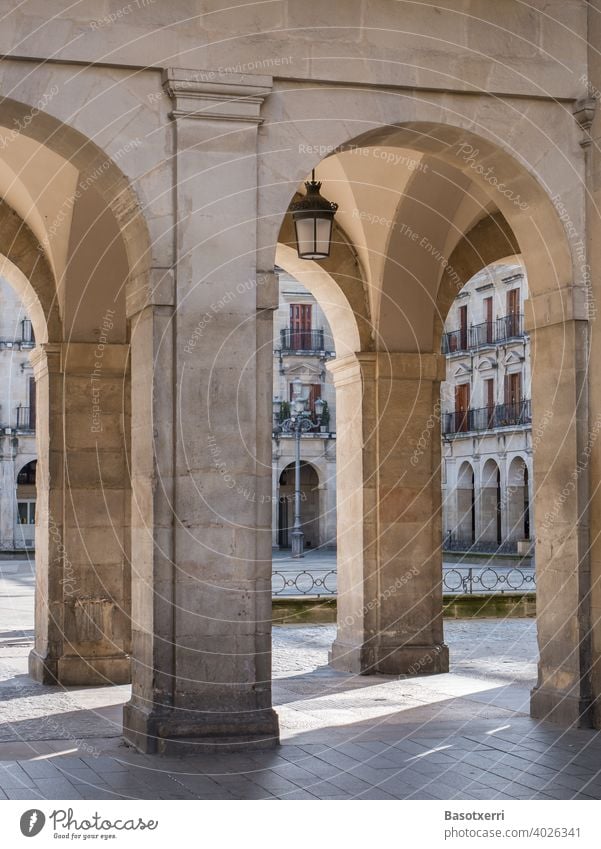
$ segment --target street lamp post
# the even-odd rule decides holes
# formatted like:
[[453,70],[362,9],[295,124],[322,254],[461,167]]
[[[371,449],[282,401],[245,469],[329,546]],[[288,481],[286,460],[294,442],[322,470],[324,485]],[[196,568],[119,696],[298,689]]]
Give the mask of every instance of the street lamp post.
[[299,414],[294,422],[295,444],[295,486],[294,509],[294,522],[293,529],[291,533],[292,547],[292,558],[296,559],[304,557],[304,533],[302,529],[301,518],[301,470],[300,451],[302,428],[303,414]]
[[[295,439],[295,480],[294,503],[294,524],[291,532],[292,558],[297,559],[304,557],[304,533],[302,529],[301,504],[301,439],[303,432],[309,432],[315,425],[306,409],[306,402],[301,396],[297,385],[294,392],[295,397],[293,404],[293,415],[281,422],[276,428],[276,432],[294,433]],[[316,403],[318,424],[320,419],[320,414],[322,407],[321,403]]]

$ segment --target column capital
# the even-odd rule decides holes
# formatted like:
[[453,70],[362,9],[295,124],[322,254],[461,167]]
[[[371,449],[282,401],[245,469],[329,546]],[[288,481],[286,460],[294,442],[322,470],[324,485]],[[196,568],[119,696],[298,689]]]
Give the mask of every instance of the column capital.
[[97,369],[105,376],[125,375],[129,369],[129,345],[105,343],[99,342],[86,343],[78,342],[44,343],[37,346],[30,354],[30,361],[34,370],[34,375],[36,380],[49,373],[58,374],[91,374]]
[[168,68],[163,71],[163,88],[173,101],[171,117],[255,123],[261,123],[260,110],[264,99],[272,91],[273,81],[271,76],[250,74],[226,73],[215,70],[196,70],[177,68]]

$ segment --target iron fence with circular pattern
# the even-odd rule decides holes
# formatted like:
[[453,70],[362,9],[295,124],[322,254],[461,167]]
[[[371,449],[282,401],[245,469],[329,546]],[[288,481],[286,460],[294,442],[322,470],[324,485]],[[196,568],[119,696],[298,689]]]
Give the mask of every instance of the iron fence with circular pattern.
[[297,572],[272,571],[272,596],[301,595],[314,596],[337,595],[336,579],[337,571],[331,569],[304,570]]
[[536,588],[535,573],[533,569],[521,569],[517,567],[506,567],[500,571],[491,567],[479,568],[465,567],[463,568],[448,568],[443,570],[443,592],[458,594],[491,593],[524,592],[534,592]]
[[[443,569],[443,593],[457,594],[535,592],[536,588],[535,573],[533,569],[521,569],[517,567],[504,567],[498,570],[491,567],[460,567]],[[337,569],[316,569],[296,571],[272,571],[272,596],[334,596],[337,592]]]

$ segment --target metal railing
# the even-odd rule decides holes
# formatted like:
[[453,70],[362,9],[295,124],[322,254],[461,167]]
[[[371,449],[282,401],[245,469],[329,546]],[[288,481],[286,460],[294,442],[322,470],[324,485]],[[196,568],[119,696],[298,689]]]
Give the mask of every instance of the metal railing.
[[34,334],[31,320],[27,319],[21,320],[21,341],[24,343],[35,343],[35,338]]
[[498,344],[513,338],[525,337],[523,315],[517,313],[500,317],[493,321],[489,321],[445,333],[442,339],[442,353],[447,354],[461,352],[491,344]]
[[337,571],[333,569],[316,569],[314,570],[303,570],[297,573],[276,571],[272,571],[272,596],[309,596],[336,595],[337,589],[336,581]]
[[502,342],[514,338],[520,338],[525,335],[523,318],[523,314],[511,314],[501,317],[496,320],[496,342]]
[[[536,588],[535,570],[508,566],[502,569],[495,569],[491,567],[460,567],[443,569],[443,593],[469,595],[479,593],[504,593],[520,591],[534,592]],[[313,597],[332,596],[337,595],[337,570],[303,570],[297,573],[274,571],[272,575],[272,597],[286,597],[309,596]]]
[[33,415],[30,407],[19,406],[17,409],[17,429],[24,430],[35,430],[35,416]]
[[536,588],[535,570],[525,570],[515,567],[500,571],[491,567],[481,568],[466,567],[447,569],[443,570],[443,592],[455,594],[496,593],[503,594],[509,592],[524,591],[535,592]]
[[282,353],[291,352],[325,353],[333,350],[333,345],[326,349],[326,337],[323,329],[319,330],[295,330],[289,328],[280,330],[280,344]]
[[442,421],[442,429],[443,435],[488,430],[502,427],[526,425],[531,423],[531,403],[528,398],[521,401],[509,404],[500,404],[489,407],[479,408],[453,412],[443,414]]
[[469,332],[467,328],[447,332],[443,335],[442,342],[442,353],[446,354],[470,350],[469,349]]

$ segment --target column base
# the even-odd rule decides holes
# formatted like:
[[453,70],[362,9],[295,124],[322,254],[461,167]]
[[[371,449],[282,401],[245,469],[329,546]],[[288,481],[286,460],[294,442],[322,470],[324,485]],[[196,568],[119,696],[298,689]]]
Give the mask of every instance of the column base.
[[123,654],[106,657],[64,656],[56,658],[40,654],[35,649],[30,652],[28,664],[30,677],[43,684],[53,685],[60,684],[66,686],[94,686],[127,684],[131,682],[131,660],[129,655]]
[[123,735],[126,742],[141,752],[150,754],[179,755],[224,752],[241,752],[257,749],[270,749],[279,745],[279,721],[276,712],[272,708],[248,712],[203,713],[201,718],[190,719],[191,710],[181,710],[165,708],[156,708],[149,711],[130,702],[124,706]]
[[446,644],[428,645],[419,645],[389,646],[382,644],[371,645],[366,643],[361,645],[347,644],[337,640],[333,643],[329,656],[330,665],[337,670],[364,675],[379,673],[383,674],[408,676],[445,673],[449,671],[449,652]]
[[554,723],[566,728],[590,728],[593,724],[593,713],[591,700],[557,690],[540,687],[534,687],[531,692],[530,705],[530,715],[534,718]]

